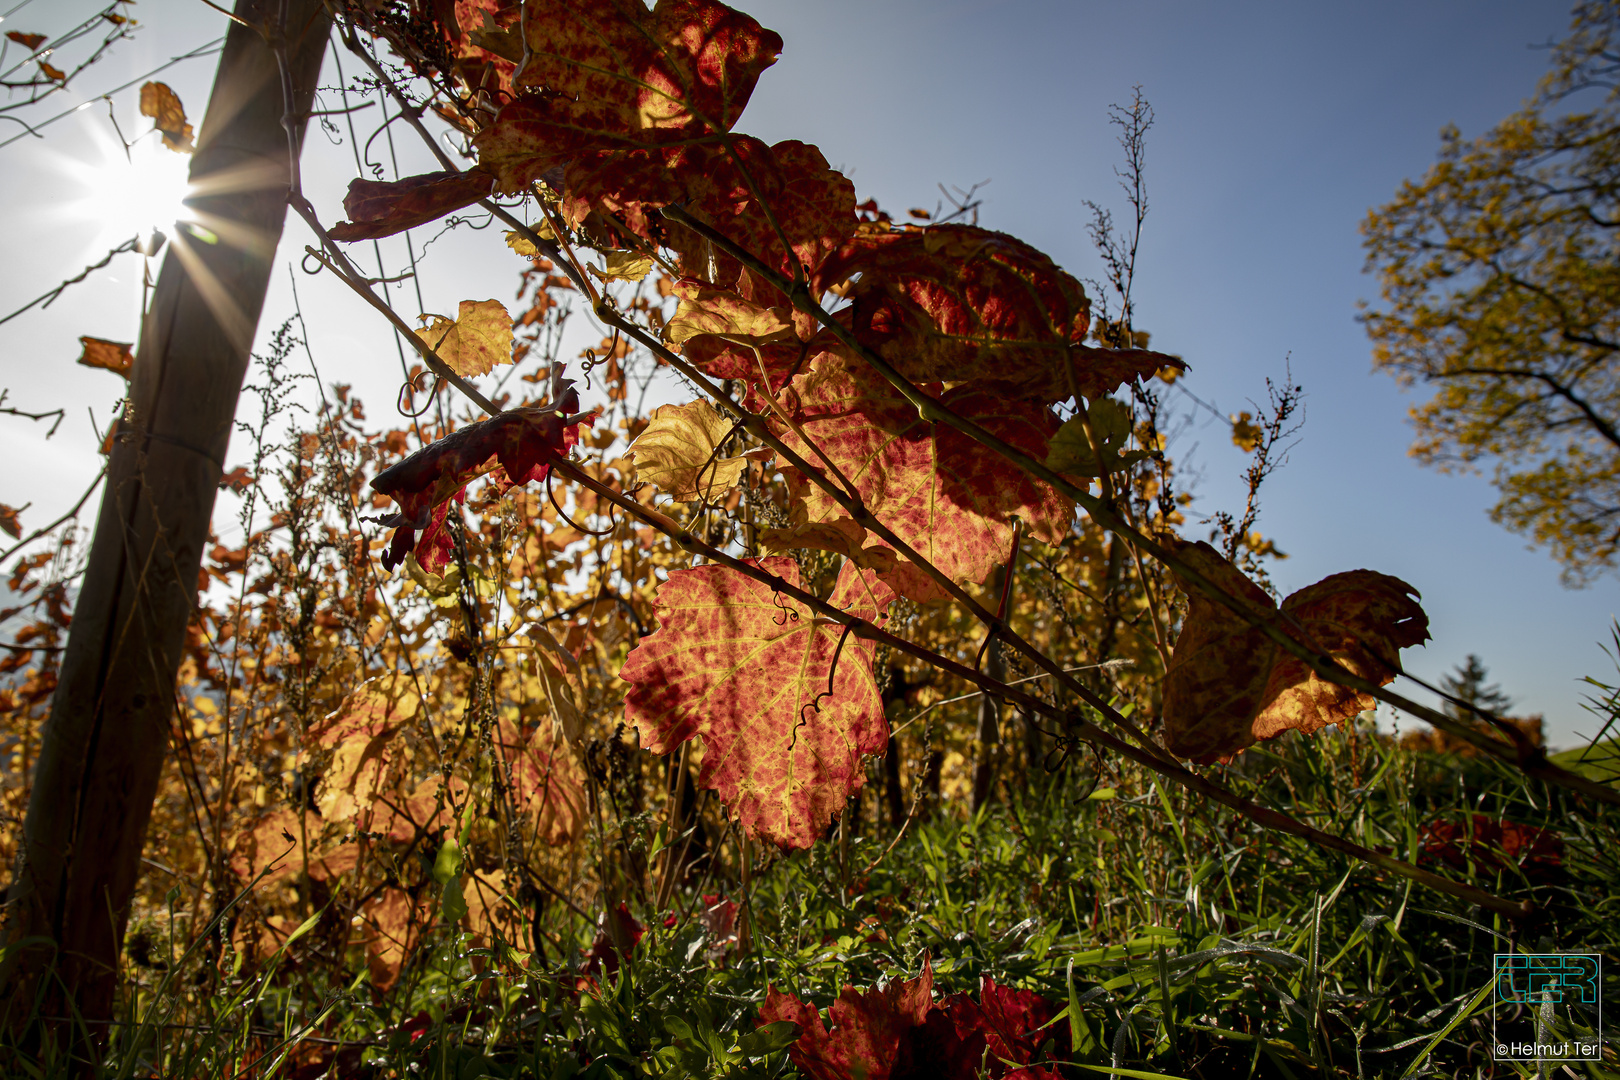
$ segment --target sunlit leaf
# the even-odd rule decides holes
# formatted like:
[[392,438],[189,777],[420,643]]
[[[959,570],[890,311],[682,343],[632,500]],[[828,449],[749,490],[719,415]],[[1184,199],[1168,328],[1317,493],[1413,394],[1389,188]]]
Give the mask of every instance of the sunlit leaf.
[[[717,791],[746,832],[785,847],[810,847],[864,779],[859,758],[885,746],[888,730],[872,669],[873,646],[851,634],[839,645],[843,628],[781,593],[722,565],[673,571],[655,595],[659,630],[638,642],[619,675],[631,688],[626,698],[626,717],[654,753],[667,753],[693,737],[702,737],[705,748],[697,783]],[[893,594],[870,573],[846,564],[829,603],[869,621],[879,622]],[[798,564],[789,557],[770,557],[754,563],[793,586],[800,582]]]
[[501,301],[493,299],[482,301],[461,300],[456,319],[450,320],[440,316],[422,316],[429,324],[416,334],[435,351],[448,367],[463,377],[473,377],[489,373],[495,366],[512,363],[513,330],[511,318]]
[[477,168],[463,172],[437,172],[408,177],[395,181],[381,181],[358,178],[351,180],[343,205],[349,220],[334,225],[330,231],[334,239],[346,242],[385,237],[434,221],[489,196],[493,178]]
[[166,147],[177,152],[190,153],[195,150],[192,125],[186,122],[185,112],[179,96],[165,83],[148,81],[141,87],[139,108],[142,115],[153,119],[155,128],[161,135],[161,140]]
[[662,405],[655,410],[648,425],[626,451],[626,456],[634,461],[636,478],[652,483],[678,501],[710,501],[734,487],[748,465],[748,458],[742,455],[721,457],[718,448],[732,433],[733,425],[705,401],[699,400],[683,405]]
[[128,379],[134,360],[133,345],[87,336],[81,336],[82,354],[77,362],[82,365],[111,371]]

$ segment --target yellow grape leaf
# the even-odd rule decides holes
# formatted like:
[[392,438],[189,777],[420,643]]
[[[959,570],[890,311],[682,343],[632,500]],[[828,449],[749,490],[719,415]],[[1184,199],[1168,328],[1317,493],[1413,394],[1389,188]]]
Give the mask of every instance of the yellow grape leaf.
[[761,344],[792,333],[791,315],[786,308],[768,308],[752,303],[733,291],[691,281],[681,281],[674,285],[673,292],[679,299],[677,310],[666,329],[667,338],[676,345],[700,334],[716,334],[731,340]]
[[[506,231],[505,238],[507,245],[518,255],[532,258],[541,256],[542,252],[524,236],[516,231]],[[542,239],[554,242],[556,238],[548,222],[541,220],[530,225],[530,229]]]
[[841,554],[859,566],[886,574],[896,568],[897,556],[893,549],[879,545],[862,547],[868,531],[851,518],[838,518],[820,522],[799,524],[786,528],[768,528],[760,531],[758,539],[761,549],[772,555],[783,554],[795,549],[813,548]]
[[717,458],[717,448],[731,433],[732,425],[706,402],[699,400],[685,405],[664,405],[655,410],[649,424],[628,448],[626,456],[634,461],[637,478],[651,482],[678,501],[710,500],[735,486],[747,465],[748,455]]
[[416,332],[456,374],[466,377],[488,374],[497,364],[510,364],[512,360],[513,329],[510,316],[500,301],[492,299],[484,301],[460,301],[457,319],[452,321],[436,315],[420,316],[430,324]]
[[179,97],[169,86],[160,82],[147,82],[140,88],[140,113],[153,119],[155,128],[161,134],[163,145],[176,152],[189,153],[194,152],[193,128],[186,120],[184,109]]
[[530,628],[529,634],[536,647],[535,653],[537,673],[551,710],[556,727],[570,744],[577,746],[583,742],[586,718],[580,703],[582,685],[579,661],[541,624],[537,623]]
[[634,282],[641,282],[652,269],[654,262],[652,258],[629,251],[609,251],[604,256],[604,270],[599,270],[593,266],[586,267],[591,273],[605,283],[620,280]]
[[132,345],[88,336],[81,336],[79,340],[84,350],[77,362],[82,365],[111,371],[122,376],[127,380],[130,376],[130,370],[134,360]]
[[379,792],[388,785],[399,754],[393,742],[400,729],[414,717],[420,706],[420,699],[412,689],[410,676],[402,671],[364,681],[344,701],[340,707],[311,728],[308,736],[318,745],[334,751],[316,792],[316,803],[322,817],[328,822],[364,816],[368,821]]

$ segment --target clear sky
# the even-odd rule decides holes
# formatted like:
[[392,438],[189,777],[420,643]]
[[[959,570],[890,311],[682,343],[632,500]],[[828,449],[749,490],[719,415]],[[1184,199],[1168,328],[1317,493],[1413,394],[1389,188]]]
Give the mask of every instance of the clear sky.
[[[980,224],[1023,237],[1081,278],[1101,276],[1085,232],[1084,199],[1125,210],[1112,170],[1121,161],[1106,114],[1139,84],[1157,113],[1146,157],[1150,207],[1137,287],[1139,325],[1193,367],[1186,386],[1227,413],[1243,410],[1288,363],[1307,393],[1308,421],[1288,466],[1266,486],[1261,530],[1291,556],[1272,575],[1285,594],[1339,570],[1365,567],[1401,576],[1421,590],[1435,640],[1406,654],[1413,671],[1432,679],[1477,652],[1522,713],[1544,712],[1556,744],[1595,727],[1580,706],[1585,675],[1616,681],[1603,651],[1617,604],[1613,577],[1579,592],[1562,588],[1555,563],[1487,519],[1495,494],[1483,478],[1438,475],[1407,458],[1406,409],[1420,398],[1370,370],[1369,345],[1354,318],[1358,299],[1377,300],[1376,281],[1364,275],[1357,226],[1368,210],[1433,161],[1442,124],[1477,134],[1520,105],[1545,67],[1543,44],[1564,32],[1568,6],[1539,0],[1416,0],[1322,4],[1150,0],[922,3],[911,0],[763,0],[743,6],[787,41],[781,61],[765,74],[739,129],[766,139],[810,140],[891,212],[936,204],[940,182],[964,187],[987,179]],[[0,327],[7,404],[30,410],[67,405],[68,420],[50,444],[26,421],[0,417],[0,450],[12,463],[0,502],[34,504],[23,519],[32,528],[66,507],[98,468],[86,407],[103,423],[120,389],[112,376],[75,367],[80,333],[132,341],[138,312],[136,263],[129,255],[55,305]],[[104,105],[96,106],[0,150],[8,255],[0,269],[0,315],[77,272],[120,240],[83,200],[115,201],[120,187]],[[398,382],[398,360],[386,327],[356,301],[302,278],[299,288],[324,376],[355,383],[379,411]],[[224,18],[195,0],[144,0],[132,10],[146,25],[84,78],[68,108],[223,33]],[[453,310],[458,299],[511,296],[518,267],[495,236],[460,231],[430,248],[421,283],[427,310]],[[1243,460],[1222,426],[1204,418],[1180,449],[1182,467],[1201,474],[1192,521],[1237,502]],[[305,183],[331,222],[355,163],[345,131],[342,143],[311,133]],[[98,9],[82,0],[35,0],[0,26],[55,34]],[[200,119],[215,59],[184,62],[163,75]],[[285,271],[275,281],[261,333],[292,311]],[[125,131],[139,130],[133,88],[114,98]],[[293,261],[309,237],[292,221],[280,257]],[[422,171],[425,158],[400,143],[402,172]],[[415,311],[414,285],[399,300]],[[392,165],[380,140],[372,154]]]

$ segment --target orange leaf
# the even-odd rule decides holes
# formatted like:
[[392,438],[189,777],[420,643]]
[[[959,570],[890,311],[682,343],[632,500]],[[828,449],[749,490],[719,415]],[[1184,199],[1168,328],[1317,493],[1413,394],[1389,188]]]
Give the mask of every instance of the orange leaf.
[[432,916],[426,904],[414,898],[402,888],[387,887],[363,905],[359,916],[363,928],[361,938],[366,950],[367,962],[374,986],[380,992],[386,993],[396,982],[405,961],[418,944],[424,929],[431,922]]
[[170,87],[160,82],[147,82],[141,87],[140,102],[140,111],[142,115],[153,118],[155,130],[161,133],[162,143],[175,152],[190,153],[194,151],[193,128],[186,120],[184,109],[179,97]]
[[[667,753],[693,737],[703,738],[705,750],[697,781],[716,791],[748,833],[786,847],[809,848],[863,781],[860,757],[885,747],[888,731],[872,669],[873,645],[851,634],[840,643],[842,628],[781,593],[723,565],[673,571],[655,596],[659,630],[639,641],[619,675],[630,685],[625,715],[654,753]],[[894,594],[871,573],[846,564],[828,603],[877,624]],[[753,563],[796,587],[799,567],[791,557],[770,557]]]
[[37,62],[42,73],[48,78],[55,81],[65,83],[67,78],[67,74],[57,67],[42,59]]
[[364,681],[344,701],[339,708],[311,727],[309,735],[316,745],[332,749],[333,755],[316,791],[316,803],[324,820],[337,821],[360,817],[362,825],[371,819],[377,794],[389,784],[399,754],[392,743],[399,730],[414,718],[421,704],[408,673],[398,672]]
[[127,380],[130,376],[130,370],[134,361],[133,345],[82,335],[79,339],[83,348],[82,354],[77,362],[82,365],[111,371],[122,376]]
[[[1296,729],[1306,734],[1351,718],[1377,703],[1370,695],[1325,681],[1229,609],[1187,588],[1189,610],[1164,680],[1165,744],[1176,756],[1204,762],[1226,760],[1256,742]],[[1359,677],[1384,685],[1395,677],[1399,651],[1428,639],[1427,619],[1410,584],[1366,569],[1335,574],[1288,597],[1280,606],[1207,543],[1189,543],[1168,535],[1161,538],[1220,588],[1309,647],[1328,654]]]

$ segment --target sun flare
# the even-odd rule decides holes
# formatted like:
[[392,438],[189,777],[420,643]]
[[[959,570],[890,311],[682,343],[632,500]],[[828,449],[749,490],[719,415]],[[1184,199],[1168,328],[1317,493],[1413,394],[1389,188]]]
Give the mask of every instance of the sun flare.
[[75,209],[84,217],[101,223],[103,235],[112,245],[136,236],[145,240],[155,230],[172,235],[174,223],[192,217],[184,202],[191,189],[187,178],[191,157],[156,146],[154,140],[141,140],[131,147],[126,157],[122,147],[105,148],[97,164],[76,170],[85,190]]

